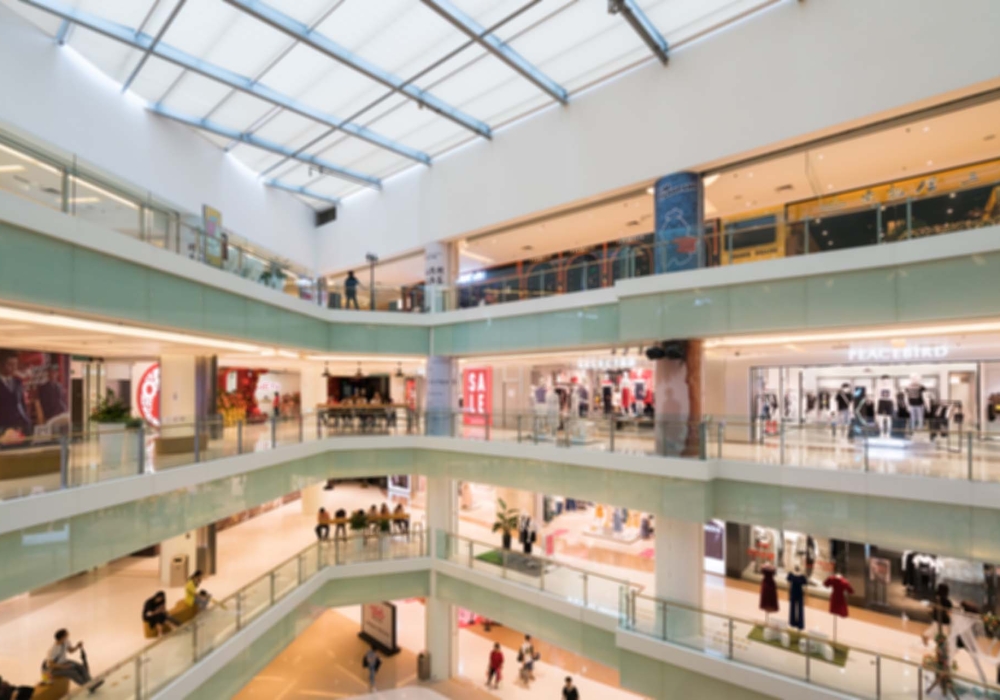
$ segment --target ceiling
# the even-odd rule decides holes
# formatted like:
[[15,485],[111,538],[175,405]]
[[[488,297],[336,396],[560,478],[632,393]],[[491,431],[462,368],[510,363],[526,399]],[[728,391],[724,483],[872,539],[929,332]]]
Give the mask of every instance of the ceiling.
[[[0,0],[82,55],[161,114],[194,126],[209,140],[228,151],[275,186],[294,191],[318,209],[471,140],[488,137],[491,130],[552,104],[570,102],[574,93],[655,57],[638,32],[602,0],[215,0]],[[777,0],[628,0],[673,49]]]

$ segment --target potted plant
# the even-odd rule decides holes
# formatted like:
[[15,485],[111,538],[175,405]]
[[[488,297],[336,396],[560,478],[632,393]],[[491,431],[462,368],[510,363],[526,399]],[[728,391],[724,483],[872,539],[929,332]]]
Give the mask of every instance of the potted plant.
[[141,425],[141,421],[131,416],[130,408],[122,401],[116,397],[113,391],[108,389],[104,398],[100,401],[91,414],[91,419],[97,426],[101,458],[99,468],[105,469],[112,468],[118,468],[122,466],[126,432],[130,428],[136,428]]
[[[366,533],[368,525],[367,515],[363,509],[360,509],[351,513],[349,520],[349,528],[354,535]],[[367,536],[359,537],[352,537],[354,544],[355,551],[360,551],[367,542]]]
[[504,500],[497,498],[497,507],[496,520],[493,525],[492,532],[502,532],[502,545],[504,550],[510,550],[512,542],[512,533],[517,530],[519,517],[517,509],[508,508]]

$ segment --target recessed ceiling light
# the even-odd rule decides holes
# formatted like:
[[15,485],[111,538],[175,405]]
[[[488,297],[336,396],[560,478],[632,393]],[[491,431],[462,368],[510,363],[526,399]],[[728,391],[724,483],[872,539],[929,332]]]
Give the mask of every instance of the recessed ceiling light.
[[0,165],[0,173],[5,173],[20,172],[26,169],[21,165]]
[[956,193],[952,192],[949,196],[950,199],[955,199],[956,197]]
[[747,173],[749,174],[747,175],[749,178],[753,178],[753,173],[752,171]]
[[931,129],[931,127],[926,125],[923,128],[923,132],[926,133],[930,131]]
[[706,176],[703,180],[703,186],[708,187],[715,183],[720,177],[718,173]]
[[828,184],[827,190],[833,190],[833,186],[834,187],[832,184]]
[[831,246],[833,246],[834,242],[831,240],[829,240],[828,243],[828,247]]
[[646,193],[649,195],[653,195],[655,192],[655,191],[654,187],[651,186],[646,189]]
[[821,233],[822,236],[828,236],[828,230],[823,230]]
[[818,154],[817,157],[818,160],[822,160],[824,159],[824,155],[822,154]]
[[926,164],[928,165],[926,166],[933,166],[934,162],[933,160],[927,160]]
[[947,210],[947,214],[952,215],[954,210],[952,208],[948,208]]

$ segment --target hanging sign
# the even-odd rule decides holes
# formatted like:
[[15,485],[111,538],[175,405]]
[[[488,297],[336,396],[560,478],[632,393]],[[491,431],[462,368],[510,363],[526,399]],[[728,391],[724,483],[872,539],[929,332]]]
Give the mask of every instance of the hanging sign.
[[917,343],[899,346],[885,345],[863,346],[851,346],[848,350],[848,361],[857,362],[876,362],[930,360],[939,360],[949,356],[950,347],[946,344],[921,344]]

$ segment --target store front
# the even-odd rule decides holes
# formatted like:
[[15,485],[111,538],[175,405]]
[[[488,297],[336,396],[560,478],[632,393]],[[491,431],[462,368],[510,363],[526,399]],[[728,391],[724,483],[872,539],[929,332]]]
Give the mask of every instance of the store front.
[[774,579],[779,588],[788,588],[787,575],[798,572],[806,577],[806,595],[829,599],[831,590],[825,584],[829,577],[838,574],[846,578],[854,592],[847,597],[849,604],[875,611],[929,622],[931,618],[931,602],[939,585],[946,585],[953,604],[984,614],[998,612],[998,575],[995,565],[916,551],[900,551],[875,545],[821,537],[804,532],[771,528],[766,526],[725,523],[725,575],[730,578],[761,584],[766,566],[774,567]]
[[[748,424],[747,438],[758,441],[776,433],[778,423],[821,432],[845,442],[861,436],[901,448],[931,442],[956,448],[964,431],[1000,432],[1000,336],[989,334],[870,341],[866,342],[788,343],[778,346],[723,347],[709,341],[706,362],[709,374],[714,376],[705,392],[706,413],[735,422]],[[739,431],[727,431],[727,440]]]

